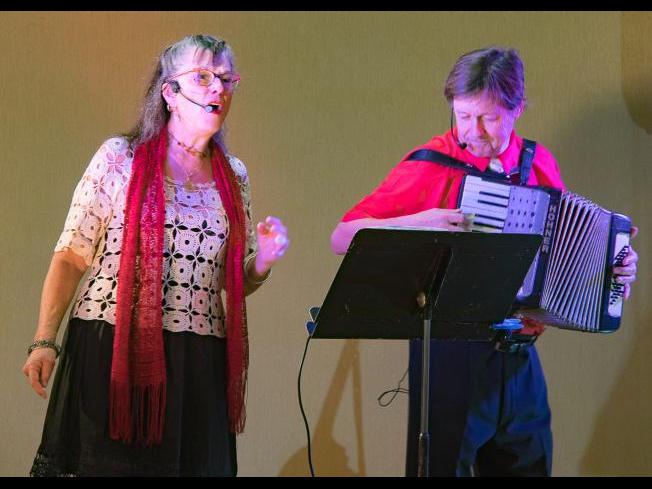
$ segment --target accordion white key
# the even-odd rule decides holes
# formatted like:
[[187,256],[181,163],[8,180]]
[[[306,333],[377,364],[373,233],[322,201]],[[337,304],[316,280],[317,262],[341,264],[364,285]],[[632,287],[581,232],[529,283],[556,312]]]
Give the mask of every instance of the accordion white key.
[[612,270],[613,265],[620,265],[629,248],[631,221],[627,216],[611,212],[576,194],[545,187],[529,187],[477,176],[467,175],[462,182],[458,204],[464,213],[475,214],[472,231],[514,233],[534,233],[543,235],[543,241],[516,299],[516,305],[520,307],[520,314],[559,328],[590,332],[613,332],[619,328],[622,314],[624,285],[616,283]]

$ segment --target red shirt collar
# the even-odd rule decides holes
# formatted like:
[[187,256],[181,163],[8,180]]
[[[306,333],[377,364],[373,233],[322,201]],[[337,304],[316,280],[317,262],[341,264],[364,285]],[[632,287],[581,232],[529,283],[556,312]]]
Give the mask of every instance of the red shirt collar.
[[[443,136],[446,140],[448,148],[452,149],[450,156],[457,159],[473,165],[479,170],[484,172],[487,168],[490,161],[490,157],[476,157],[467,150],[462,150],[456,142],[451,131],[449,131]],[[514,167],[518,165],[522,143],[522,139],[512,130],[508,147],[497,157],[501,162],[506,173],[509,173]],[[454,128],[455,134],[457,137],[457,128]]]

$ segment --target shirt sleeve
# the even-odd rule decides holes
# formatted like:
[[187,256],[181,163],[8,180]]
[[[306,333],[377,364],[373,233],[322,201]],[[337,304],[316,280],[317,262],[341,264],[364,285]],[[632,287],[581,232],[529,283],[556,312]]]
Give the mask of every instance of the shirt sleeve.
[[61,234],[54,250],[56,252],[69,249],[83,258],[86,265],[90,266],[97,250],[98,245],[105,232],[107,224],[112,216],[113,200],[117,192],[122,188],[129,176],[123,164],[129,156],[128,144],[124,138],[111,138],[103,143],[94,155],[77,185],[73,194],[71,205]]
[[562,190],[566,190],[566,187],[562,179],[560,170],[557,161],[549,150],[542,145],[537,145],[536,152],[535,161],[533,166],[533,170],[537,179],[538,185],[555,188]]
[[251,203],[251,189],[247,171],[243,162],[234,156],[230,155],[229,159],[240,186],[245,212],[245,224],[247,243],[247,247],[245,251],[245,257],[248,256],[257,251],[257,236],[253,225]]
[[393,168],[384,180],[369,194],[342,216],[342,222],[365,218],[383,219],[413,214],[431,208],[443,208],[450,207],[449,201],[451,180],[448,176],[448,169],[428,162],[414,161],[403,161]]

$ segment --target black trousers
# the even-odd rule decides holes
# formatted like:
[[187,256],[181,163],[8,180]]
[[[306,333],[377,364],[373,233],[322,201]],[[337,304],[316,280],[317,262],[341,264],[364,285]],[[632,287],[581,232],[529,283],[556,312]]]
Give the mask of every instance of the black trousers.
[[[430,441],[429,474],[433,476],[549,476],[551,472],[552,445],[551,419],[544,376],[534,345],[514,354],[496,351],[492,343],[431,340],[429,427]],[[422,340],[410,341],[408,441],[406,467],[406,476],[417,476],[422,370]]]

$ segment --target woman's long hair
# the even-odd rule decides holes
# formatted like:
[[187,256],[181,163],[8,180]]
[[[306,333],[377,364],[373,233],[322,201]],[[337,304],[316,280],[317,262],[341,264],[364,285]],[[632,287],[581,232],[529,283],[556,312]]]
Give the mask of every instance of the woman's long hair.
[[[187,49],[208,50],[216,57],[224,56],[229,60],[232,70],[235,70],[235,59],[231,48],[225,41],[209,35],[190,35],[167,47],[160,56],[156,67],[147,89],[138,120],[134,127],[128,132],[123,134],[130,142],[133,149],[142,143],[146,143],[157,137],[170,118],[170,113],[167,109],[167,104],[161,93],[163,84],[178,71],[178,60]],[[213,137],[214,142],[219,145],[224,153],[227,154],[227,150],[224,140],[225,129],[224,125]]]

